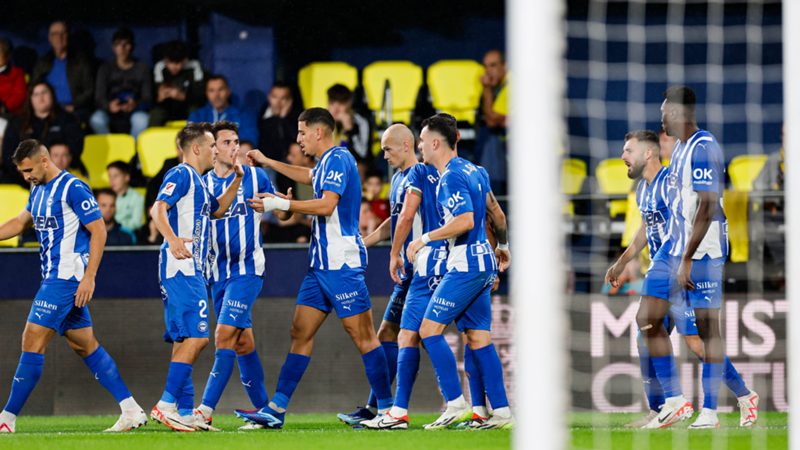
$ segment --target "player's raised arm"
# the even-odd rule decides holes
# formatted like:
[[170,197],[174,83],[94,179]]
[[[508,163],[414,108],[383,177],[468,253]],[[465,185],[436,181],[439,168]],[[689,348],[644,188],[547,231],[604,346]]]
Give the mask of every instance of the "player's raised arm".
[[92,299],[95,288],[95,281],[97,272],[104,250],[105,245],[107,238],[107,231],[102,217],[84,225],[91,234],[90,243],[89,259],[85,269],[84,275],[75,294],[75,305],[78,307],[83,307]]
[[391,217],[384,220],[378,227],[375,231],[364,238],[364,242],[366,247],[368,248],[384,240],[391,238]]
[[304,167],[291,165],[276,161],[266,157],[258,150],[252,150],[247,153],[247,157],[252,166],[259,165],[265,167],[271,168],[276,171],[293,180],[308,185],[312,185],[312,170]]
[[15,217],[0,225],[0,240],[5,240],[21,234],[33,225],[32,215],[26,208]]
[[510,264],[511,255],[508,246],[507,224],[506,217],[495,197],[492,192],[487,192],[486,211],[487,217],[491,220],[494,234],[497,244],[495,251],[499,262],[499,271],[504,272]]
[[618,279],[623,272],[627,263],[638,255],[647,244],[646,229],[645,225],[643,223],[637,230],[632,241],[626,250],[625,250],[616,263],[611,266],[608,270],[605,277],[605,285],[609,284],[615,288],[619,287]]
[[413,227],[414,218],[417,213],[422,200],[420,190],[409,186],[402,209],[398,217],[395,227],[395,238],[392,244],[392,249],[390,255],[390,274],[393,280],[397,283],[401,283],[398,271],[405,275],[402,253],[404,244]]

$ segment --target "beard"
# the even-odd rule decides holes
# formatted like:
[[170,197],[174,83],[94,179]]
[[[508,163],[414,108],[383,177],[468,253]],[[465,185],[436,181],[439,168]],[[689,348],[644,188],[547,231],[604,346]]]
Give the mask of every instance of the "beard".
[[629,179],[635,180],[641,176],[646,165],[646,161],[642,159],[637,161],[630,166],[630,170],[627,175]]

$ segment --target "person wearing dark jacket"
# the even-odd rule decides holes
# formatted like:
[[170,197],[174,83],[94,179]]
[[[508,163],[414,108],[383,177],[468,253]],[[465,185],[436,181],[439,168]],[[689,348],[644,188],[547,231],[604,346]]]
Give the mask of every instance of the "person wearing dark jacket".
[[49,40],[53,49],[38,59],[33,69],[31,78],[32,82],[47,81],[52,85],[56,93],[56,100],[67,112],[87,115],[93,109],[94,101],[94,79],[91,64],[85,57],[68,50],[68,29],[66,23],[58,21],[50,25]]
[[83,142],[84,134],[78,119],[58,105],[55,100],[55,93],[53,87],[45,81],[41,81],[32,85],[21,116],[9,123],[4,136],[2,150],[3,175],[0,179],[3,183],[15,183],[25,187],[29,186],[13,164],[12,156],[21,141],[27,139],[37,139],[41,141],[47,146],[56,139],[66,141],[72,154],[71,168],[83,168],[80,159],[83,148]]
[[201,107],[206,103],[205,90],[205,81],[207,77],[199,60],[189,59],[187,45],[181,41],[177,40],[165,43],[163,60],[156,63],[153,71],[156,88],[155,104],[150,113],[149,127],[163,126],[167,121],[178,120],[186,120],[193,111]]

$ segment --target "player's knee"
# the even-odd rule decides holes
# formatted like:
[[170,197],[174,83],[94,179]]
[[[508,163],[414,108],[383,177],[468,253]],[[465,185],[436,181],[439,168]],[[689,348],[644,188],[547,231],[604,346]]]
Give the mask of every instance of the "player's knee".
[[656,324],[657,320],[649,316],[645,310],[639,309],[636,316],[636,320],[638,328],[642,331],[643,334],[648,334],[648,331],[654,328]]
[[384,321],[381,326],[378,332],[378,337],[379,341],[384,342],[397,342],[399,330],[396,328],[400,328],[396,324],[392,324],[389,322]]
[[292,325],[290,332],[290,337],[293,342],[308,342],[313,338],[309,334],[300,328]]

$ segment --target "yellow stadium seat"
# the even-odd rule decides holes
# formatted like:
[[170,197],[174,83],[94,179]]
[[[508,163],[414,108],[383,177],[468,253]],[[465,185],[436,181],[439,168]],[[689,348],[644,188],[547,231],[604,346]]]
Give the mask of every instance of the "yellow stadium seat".
[[625,219],[625,229],[622,236],[621,243],[622,247],[628,247],[632,241],[636,233],[642,222],[641,216],[636,199],[636,192],[631,192],[628,194],[627,205],[627,209]]
[[725,190],[723,193],[723,206],[728,222],[728,235],[730,246],[731,262],[744,262],[748,260],[749,256],[748,213],[748,206],[749,196],[748,192]]
[[388,81],[391,89],[392,122],[410,124],[411,114],[415,107],[418,94],[422,84],[423,73],[422,68],[408,61],[379,61],[366,66],[362,73],[362,83],[367,99],[367,105],[370,110],[376,113],[376,123],[381,126],[385,120],[381,120],[379,112],[382,108],[386,81]]
[[[29,191],[17,185],[0,185],[0,224],[5,222],[19,215],[26,206],[29,195]],[[9,239],[0,241],[0,247],[17,247],[19,244],[19,235]]]
[[188,121],[184,120],[176,120],[174,121],[170,121],[166,122],[165,127],[173,128],[177,128],[181,129],[184,128]]
[[319,107],[326,108],[328,103],[327,90],[332,86],[336,84],[341,84],[347,87],[352,91],[358,86],[358,72],[356,68],[345,63],[341,62],[318,62],[312,63],[300,69],[298,76],[298,84],[305,108]]
[[[562,162],[561,185],[561,192],[566,195],[574,195],[579,193],[588,174],[586,163],[578,159],[566,159]],[[562,208],[562,214],[574,216],[574,202],[565,202]]]
[[[595,174],[599,184],[602,194],[628,194],[633,186],[633,180],[629,179],[627,175],[627,167],[621,159],[615,158],[601,161],[596,169]],[[610,201],[610,216],[615,217],[620,214],[626,214],[628,206],[628,199],[616,199]]]
[[84,144],[84,148],[81,158],[89,174],[89,186],[93,189],[105,188],[109,186],[109,181],[107,171],[107,165],[115,161],[131,162],[136,153],[136,149],[135,142],[132,136],[127,134],[108,134],[106,135],[90,135],[85,137]]
[[434,107],[437,111],[452,114],[458,121],[465,121],[471,124],[475,124],[476,111],[479,107],[483,88],[479,79],[485,72],[483,66],[474,60],[444,60],[432,64],[427,71],[427,82]]
[[742,155],[733,158],[728,166],[728,170],[734,190],[742,192],[749,192],[753,190],[753,183],[763,168],[768,158],[768,155]]
[[662,160],[661,161],[663,166],[668,167],[669,167],[670,163],[670,159],[668,158],[662,158]]
[[175,128],[161,127],[146,128],[138,137],[138,150],[143,174],[148,177],[153,177],[160,171],[165,160],[177,157],[178,154],[176,141],[179,129]]

